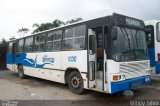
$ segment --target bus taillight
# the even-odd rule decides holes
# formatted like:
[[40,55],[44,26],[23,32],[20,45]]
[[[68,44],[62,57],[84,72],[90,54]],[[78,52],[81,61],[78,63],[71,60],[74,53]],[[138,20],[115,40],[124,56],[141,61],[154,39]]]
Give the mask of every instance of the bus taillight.
[[160,62],[160,53],[157,54],[158,58],[158,62]]

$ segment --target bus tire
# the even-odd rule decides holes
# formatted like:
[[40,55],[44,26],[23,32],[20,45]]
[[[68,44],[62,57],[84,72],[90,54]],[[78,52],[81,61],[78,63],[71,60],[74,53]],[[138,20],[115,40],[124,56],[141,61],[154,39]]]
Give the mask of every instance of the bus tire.
[[24,70],[22,65],[19,65],[18,68],[18,72],[19,78],[24,79],[25,77]]
[[80,94],[82,94],[85,90],[84,91],[84,86],[83,79],[79,73],[80,72],[74,71],[73,71],[69,74],[68,81],[68,85],[70,89],[73,93]]

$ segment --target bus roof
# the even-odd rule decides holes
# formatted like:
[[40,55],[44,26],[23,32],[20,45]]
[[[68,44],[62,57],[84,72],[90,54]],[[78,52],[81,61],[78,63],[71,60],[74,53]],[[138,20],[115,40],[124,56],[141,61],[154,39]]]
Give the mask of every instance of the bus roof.
[[59,27],[53,28],[39,32],[33,34],[27,35],[29,36],[22,37],[8,41],[8,42],[15,41],[19,39],[25,38],[31,36],[39,34],[43,34],[43,33],[51,31],[56,30],[67,27],[79,24],[81,24],[93,21],[95,20],[108,18],[112,16],[118,17],[116,16],[121,17],[126,17],[138,20],[143,22],[144,21],[131,17],[130,17],[123,15],[115,13],[114,13],[111,15],[105,16],[97,18],[87,20],[83,21],[76,22],[71,24],[64,25]]
[[160,20],[147,20],[149,21],[145,21],[145,25],[156,25],[159,21],[160,23]]
[[59,27],[53,28],[39,32],[32,34],[27,35],[29,36],[22,37],[8,41],[9,42],[13,41],[27,37],[39,34],[43,34],[43,33],[51,31],[56,30],[67,27],[72,26],[78,24],[84,23],[95,20],[96,19],[105,18],[110,16],[112,15],[107,15],[109,16],[105,16],[92,19],[81,21],[69,24],[63,25]]

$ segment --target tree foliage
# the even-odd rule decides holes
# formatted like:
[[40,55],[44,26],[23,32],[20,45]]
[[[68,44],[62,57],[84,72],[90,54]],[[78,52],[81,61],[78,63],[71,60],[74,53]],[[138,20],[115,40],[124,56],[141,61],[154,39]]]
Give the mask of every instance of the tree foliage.
[[66,22],[66,24],[70,24],[84,20],[81,18],[75,18],[77,19],[72,19]]
[[3,54],[7,49],[7,41],[3,38],[0,43],[0,56],[4,55]]
[[3,38],[0,42],[0,69],[6,69],[6,59],[7,45],[7,41]]
[[34,33],[46,30],[53,28],[60,27],[58,26],[64,25],[64,22],[59,20],[60,19],[57,19],[55,20],[51,23],[46,22],[48,23],[43,23],[39,25],[40,24],[34,23],[36,24],[32,24],[34,25],[32,26],[37,28],[32,32]]
[[23,27],[17,31],[18,33],[21,32],[28,33],[29,29],[27,28],[23,28]]
[[18,33],[22,36],[23,36],[29,32],[29,29],[27,28],[23,28],[23,26],[20,30],[19,28],[17,32]]
[[62,25],[64,25],[74,23],[80,21],[82,21],[82,18],[75,18],[77,19],[72,19],[66,22],[62,21],[58,19],[57,19],[50,23],[49,22],[40,24],[40,25],[36,23],[34,25],[33,23],[33,28],[37,28],[32,32],[35,33],[46,30],[54,28],[59,27]]
[[8,40],[12,40],[16,39],[15,36],[13,36]]

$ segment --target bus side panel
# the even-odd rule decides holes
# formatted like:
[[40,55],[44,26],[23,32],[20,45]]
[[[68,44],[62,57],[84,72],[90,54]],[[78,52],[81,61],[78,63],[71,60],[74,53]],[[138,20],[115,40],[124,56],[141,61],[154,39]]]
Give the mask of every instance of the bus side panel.
[[20,54],[20,55],[16,60],[17,65],[19,63],[21,63],[24,67],[24,73],[27,75],[36,77],[50,80],[58,82],[62,82],[63,84],[64,80],[63,79],[64,73],[61,69],[61,52],[42,52],[40,53],[24,53]]
[[153,48],[148,48],[148,52],[150,61],[150,66],[153,67],[156,65],[155,56],[155,49]]
[[[84,81],[84,88],[87,88],[87,80],[88,80],[85,73],[87,73],[87,50],[81,50],[79,51],[63,51],[62,54],[62,70],[66,70],[68,68],[74,68],[78,69],[81,74]],[[83,73],[83,74],[81,73],[82,71]]]
[[158,53],[160,53],[160,45],[159,47],[160,43],[160,42],[157,41],[157,34],[156,29],[156,25],[154,26],[155,28],[154,32],[155,34],[155,59],[156,63],[155,70],[156,74],[160,74],[160,63],[158,61]]
[[[156,41],[155,39],[155,62],[156,60],[155,72],[156,74],[160,74],[160,62],[158,62],[158,55],[160,52],[160,45],[159,47],[160,43],[160,42],[157,41],[157,37],[155,37]],[[155,32],[156,34],[156,31]]]
[[7,67],[9,70],[14,71],[12,65],[14,64],[13,57],[14,59],[14,55],[11,53],[7,53],[6,59]]
[[156,64],[156,69],[155,67],[156,74],[160,74],[160,63],[158,61]]
[[44,79],[52,81],[61,83],[65,83],[62,79],[61,75],[62,77],[64,75],[64,73],[63,75],[64,71],[61,71],[52,69],[48,69],[36,68],[28,67],[24,66],[25,72],[25,74],[31,76]]

